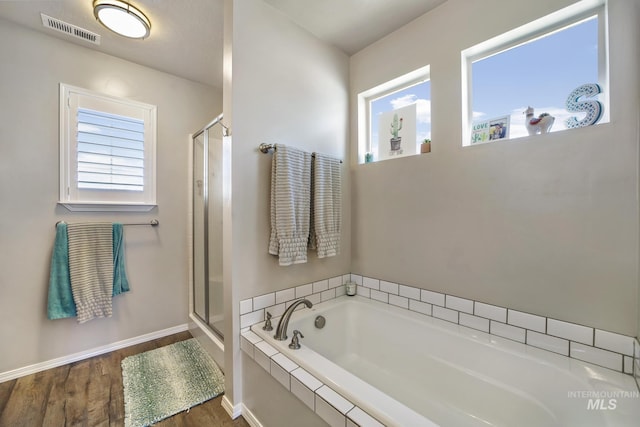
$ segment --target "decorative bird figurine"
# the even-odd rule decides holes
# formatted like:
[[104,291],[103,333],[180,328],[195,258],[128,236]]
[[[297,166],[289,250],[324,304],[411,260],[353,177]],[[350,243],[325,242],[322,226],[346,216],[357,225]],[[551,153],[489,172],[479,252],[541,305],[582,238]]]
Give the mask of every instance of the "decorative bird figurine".
[[534,109],[529,106],[525,112],[526,116],[525,122],[527,130],[530,135],[534,135],[539,133],[544,134],[549,132],[554,123],[555,119],[554,117],[547,113],[542,113],[536,118],[534,118]]

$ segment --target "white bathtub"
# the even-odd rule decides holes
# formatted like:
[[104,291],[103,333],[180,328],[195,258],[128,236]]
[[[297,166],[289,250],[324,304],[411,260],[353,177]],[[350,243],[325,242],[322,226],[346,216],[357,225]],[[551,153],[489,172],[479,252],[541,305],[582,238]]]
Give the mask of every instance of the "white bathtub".
[[[297,310],[289,322],[288,334],[290,339],[295,328],[303,332],[302,349],[290,350],[287,342],[276,341],[257,324],[251,330],[280,352],[369,414],[388,426],[563,426],[637,426],[640,422],[640,400],[633,377],[545,351],[360,297],[345,296],[307,309]],[[314,327],[314,319],[319,315],[326,317],[326,325],[322,330]]]

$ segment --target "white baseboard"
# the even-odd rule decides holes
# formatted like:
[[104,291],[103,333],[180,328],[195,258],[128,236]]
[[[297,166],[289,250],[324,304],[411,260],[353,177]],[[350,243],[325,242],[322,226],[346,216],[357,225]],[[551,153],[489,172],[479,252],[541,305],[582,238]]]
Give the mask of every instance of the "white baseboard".
[[69,355],[4,372],[0,372],[0,383],[60,366],[103,354],[123,348],[138,344],[188,330],[188,324],[184,324],[161,330],[102,346]]
[[252,427],[263,427],[262,425],[252,412],[243,404],[241,404],[242,408],[242,415],[246,422]]
[[231,402],[225,394],[222,399],[221,405],[232,419],[235,419],[241,415],[245,415],[243,413],[243,406],[244,405],[240,404],[234,406]]
[[234,406],[227,397],[225,394],[222,399],[221,405],[232,419],[235,419],[241,415],[248,424],[252,427],[263,427],[263,426],[254,414],[242,403]]

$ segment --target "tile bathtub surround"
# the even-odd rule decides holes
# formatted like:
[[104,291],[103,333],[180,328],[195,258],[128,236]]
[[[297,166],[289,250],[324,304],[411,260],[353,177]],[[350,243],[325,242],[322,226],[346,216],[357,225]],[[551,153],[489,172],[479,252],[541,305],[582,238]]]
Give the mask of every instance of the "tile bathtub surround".
[[[552,319],[548,319],[547,326],[548,328],[547,333],[551,335],[592,346],[594,341],[594,329],[579,325]],[[606,346],[602,348],[607,348]]]
[[448,295],[446,295],[445,300],[445,305],[447,308],[455,310],[460,312],[464,312],[469,314],[473,314],[473,301],[468,299],[460,298]]
[[526,342],[530,345],[550,351],[566,356],[569,356],[569,341],[565,339],[559,338],[529,330],[526,333]]
[[240,302],[241,330],[263,321],[267,311],[274,317],[280,316],[293,300],[305,297],[315,304],[345,295],[344,283],[351,281],[357,283],[357,295],[425,315],[433,317],[563,355],[585,361],[628,374],[636,373],[636,378],[640,380],[640,342],[631,337],[559,320],[433,291],[356,274],[347,274],[247,299]]
[[507,312],[507,323],[511,325],[520,327],[529,330],[533,330],[542,333],[546,333],[546,318],[539,316],[514,310],[508,309]]
[[633,340],[626,339],[627,337],[617,334],[600,330],[595,330],[595,346],[601,348],[606,348],[619,353],[629,356],[634,356],[634,345]]
[[351,274],[346,274],[314,282],[242,300],[240,303],[240,328],[245,329],[256,323],[264,322],[266,318],[266,313],[269,312],[274,318],[281,316],[291,303],[295,300],[302,298],[306,298],[314,304],[322,302],[339,297],[345,294],[344,284],[351,279]]
[[249,329],[241,333],[241,349],[286,389],[292,393],[326,422],[331,426],[355,425],[365,427],[383,427],[383,424],[328,386],[267,343]]
[[[506,338],[552,352],[603,366],[623,373],[632,374],[633,368],[633,348],[634,338],[627,336],[520,311],[420,288],[379,280],[380,288],[374,292],[371,286],[361,291],[358,285],[358,295],[384,302],[385,297],[382,293],[388,293],[388,303],[419,313]],[[352,274],[351,279],[360,284],[370,284],[377,283],[378,279]],[[635,361],[640,368],[640,355]]]
[[570,357],[578,359],[619,371],[623,371],[623,356],[620,354],[574,342],[570,342]]
[[499,322],[506,323],[507,315],[507,309],[500,307],[479,302],[475,302],[474,307],[474,315],[478,316]]

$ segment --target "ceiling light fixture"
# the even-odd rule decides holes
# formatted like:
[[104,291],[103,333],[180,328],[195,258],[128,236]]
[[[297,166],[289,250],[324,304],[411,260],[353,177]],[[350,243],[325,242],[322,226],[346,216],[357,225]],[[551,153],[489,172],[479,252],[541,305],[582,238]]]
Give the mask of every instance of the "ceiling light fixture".
[[149,36],[151,27],[150,21],[140,10],[133,6],[128,1],[114,0],[94,0],[93,5],[94,11],[94,15],[101,24],[118,34],[126,37],[138,39],[143,39]]

